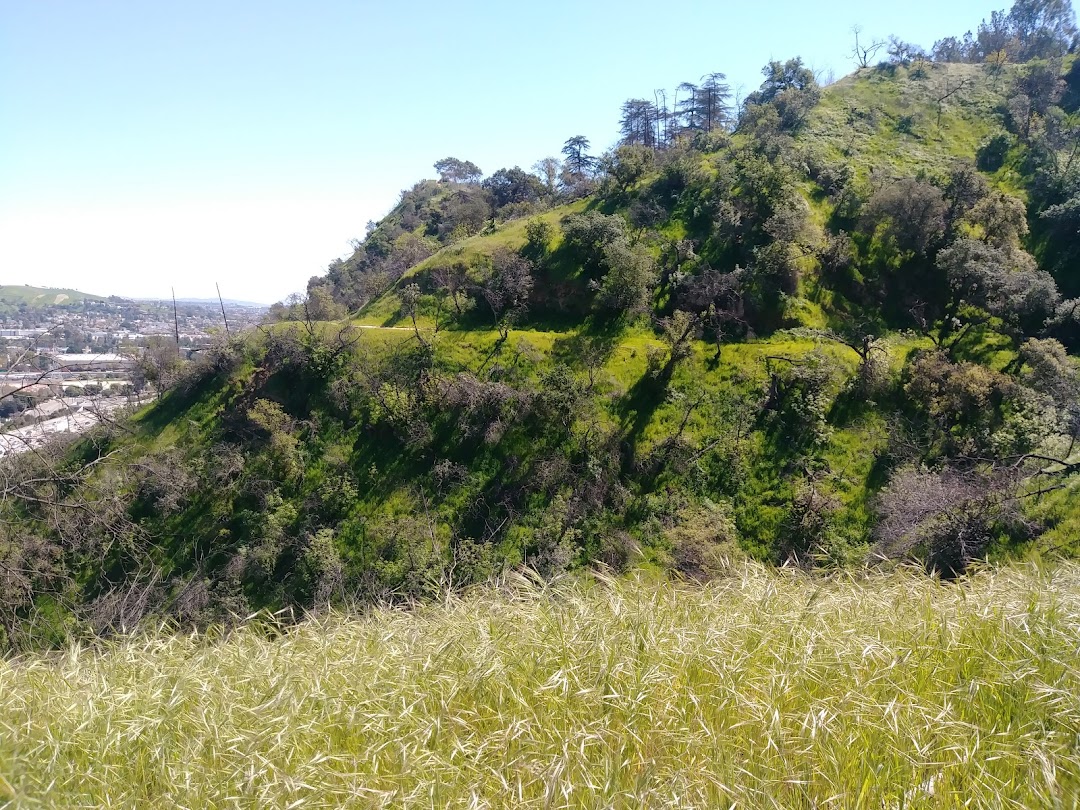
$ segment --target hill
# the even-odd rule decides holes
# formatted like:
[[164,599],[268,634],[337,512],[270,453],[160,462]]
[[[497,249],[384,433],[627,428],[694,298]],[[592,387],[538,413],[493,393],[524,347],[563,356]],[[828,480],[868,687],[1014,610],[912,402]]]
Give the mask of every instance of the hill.
[[981,560],[1075,554],[1080,530],[1075,439],[1080,435],[1076,254],[1080,75],[1072,56],[978,63],[935,61],[903,51],[823,89],[799,59],[769,64],[761,87],[736,111],[716,73],[673,110],[636,98],[622,106],[622,142],[601,156],[580,136],[566,142],[563,162],[533,174],[505,167],[483,179],[473,164],[452,157],[435,164],[442,177],[417,183],[345,259],[311,281],[304,301],[272,307],[268,327],[182,367],[161,356],[155,378],[175,383],[157,404],[50,459],[22,459],[7,525],[22,527],[7,548],[21,572],[7,591],[9,643],[51,643],[76,631],[120,629],[149,614],[199,626],[264,609],[301,611],[330,602],[408,600],[445,592],[524,565],[548,577],[601,562],[613,570],[654,569],[707,580],[734,557],[812,569],[915,559],[942,577],[959,577]]
[[50,288],[43,288],[24,285],[0,285],[0,306],[16,306],[23,304],[33,307],[56,306],[62,306],[80,303],[85,300],[98,301],[104,301],[103,297],[89,294],[70,289]]
[[[179,298],[175,300],[180,304],[193,304],[209,306],[216,306],[222,303],[229,306],[259,309],[263,309],[268,308],[266,304],[227,298],[222,299],[214,298]],[[172,304],[172,299],[137,299],[157,303],[168,304]]]

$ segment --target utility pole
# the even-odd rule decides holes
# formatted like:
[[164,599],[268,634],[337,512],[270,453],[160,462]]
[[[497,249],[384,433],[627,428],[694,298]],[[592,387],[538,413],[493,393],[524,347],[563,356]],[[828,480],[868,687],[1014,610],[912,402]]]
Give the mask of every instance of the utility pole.
[[215,282],[216,287],[222,314],[226,332],[229,337],[230,333],[224,306],[223,301],[221,295],[219,283]]
[[175,294],[175,289],[171,288],[174,310],[174,329],[178,359],[180,356],[179,332],[178,323],[177,304]]

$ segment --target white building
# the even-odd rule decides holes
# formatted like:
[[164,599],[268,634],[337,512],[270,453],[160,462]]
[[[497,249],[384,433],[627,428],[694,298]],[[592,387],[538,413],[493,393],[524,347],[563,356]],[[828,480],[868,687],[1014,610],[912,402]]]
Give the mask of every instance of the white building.
[[75,373],[86,372],[121,371],[130,369],[133,364],[132,359],[122,355],[106,353],[88,354],[66,353],[51,356],[52,366],[51,371],[62,371]]

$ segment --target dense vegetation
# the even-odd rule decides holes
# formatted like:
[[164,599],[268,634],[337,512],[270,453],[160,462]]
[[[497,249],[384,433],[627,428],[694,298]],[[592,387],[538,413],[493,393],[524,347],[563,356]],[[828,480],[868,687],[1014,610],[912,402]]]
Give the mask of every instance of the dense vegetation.
[[0,663],[0,805],[70,807],[834,807],[839,808],[1070,807],[1080,790],[1080,671],[1075,650],[1080,623],[1080,570],[1068,563],[1050,577],[1031,568],[980,573],[957,587],[942,588],[917,572],[832,579],[746,567],[704,588],[627,579],[544,587],[512,577],[501,586],[411,611],[381,609],[357,620],[330,617],[281,632],[252,626],[225,637],[150,633],[45,657]]
[[951,578],[986,556],[1076,552],[1080,528],[1075,442],[1080,430],[1077,234],[1080,229],[1080,80],[1071,7],[1047,0],[1021,0],[956,46],[938,43],[931,54],[893,41],[886,61],[872,66],[867,43],[855,45],[865,68],[823,89],[798,58],[765,66],[763,84],[735,110],[721,73],[622,106],[622,142],[599,155],[582,135],[567,139],[560,158],[485,174],[470,161],[448,156],[357,243],[355,253],[310,282],[306,296],[278,306],[256,338],[222,346],[190,367],[163,369],[159,380],[176,382],[154,407],[55,456],[27,456],[6,467],[0,536],[0,637],[4,644],[50,643],[82,630],[128,627],[148,614],[200,625],[261,610],[433,595],[524,564],[547,576],[599,561],[617,571],[643,565],[706,580],[732,555],[805,568],[912,558]]

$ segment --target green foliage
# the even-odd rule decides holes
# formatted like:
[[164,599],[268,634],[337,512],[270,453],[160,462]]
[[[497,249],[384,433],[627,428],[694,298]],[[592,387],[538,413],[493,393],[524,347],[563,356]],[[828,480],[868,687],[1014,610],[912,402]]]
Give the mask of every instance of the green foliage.
[[820,98],[820,90],[811,70],[803,65],[801,59],[795,58],[785,62],[773,61],[763,69],[765,80],[760,89],[748,95],[745,101],[745,117],[756,127],[773,126],[782,131],[796,131],[804,125],[811,111]]
[[655,263],[647,251],[640,245],[632,245],[626,239],[619,239],[604,246],[603,261],[606,270],[597,287],[597,298],[600,306],[617,313],[637,313],[643,311],[647,306],[652,286],[656,279]]
[[[1053,88],[1069,64],[987,67],[916,60],[905,45],[886,69],[865,69],[823,90],[798,60],[772,64],[733,129],[720,74],[681,88],[672,110],[663,98],[630,107],[632,140],[598,162],[584,137],[571,138],[541,180],[517,168],[499,170],[482,185],[466,161],[440,160],[442,180],[418,182],[343,260],[280,313],[294,322],[266,326],[236,355],[193,372],[172,368],[167,345],[150,371],[177,386],[100,447],[80,445],[69,463],[82,473],[60,489],[66,505],[52,510],[9,506],[0,516],[13,527],[2,553],[39,574],[13,582],[0,596],[15,642],[49,604],[51,640],[150,616],[196,626],[263,608],[302,612],[358,600],[409,601],[527,564],[549,577],[601,561],[619,570],[637,565],[670,567],[698,580],[722,574],[742,555],[802,567],[846,565],[882,548],[955,573],[979,557],[1044,547],[1077,526],[1070,498],[1080,426],[1074,358],[1080,335],[1074,273],[1079,189],[1072,160],[1075,131]],[[108,508],[84,551],[63,545],[71,526],[49,516],[79,511],[92,482],[106,488]],[[1000,111],[1018,94],[1028,98],[1025,135],[1001,137]],[[921,518],[912,508],[936,483],[957,497]],[[889,503],[901,517],[889,544],[881,534]],[[155,482],[170,465],[188,470],[173,487]]]
[[460,183],[475,182],[482,176],[483,172],[471,161],[465,161],[452,157],[448,157],[435,162],[434,167],[439,174],[442,182],[456,182]]
[[580,267],[583,273],[590,277],[595,277],[603,274],[605,263],[605,251],[608,245],[618,243],[629,242],[625,222],[621,217],[591,211],[583,214],[571,214],[562,221],[563,240],[562,249],[568,256],[569,260]]
[[981,143],[976,154],[976,165],[981,171],[994,172],[998,170],[1004,165],[1013,142],[1007,133],[1002,132],[989,137]]
[[604,170],[617,187],[619,192],[624,194],[635,184],[642,179],[652,166],[654,153],[651,149],[641,146],[633,146],[625,145],[619,147],[604,164]]
[[825,354],[811,354],[803,361],[778,363],[779,368],[770,374],[769,393],[764,408],[773,411],[781,437],[790,447],[809,448],[821,446],[828,441],[831,431],[828,418],[831,399],[835,392],[833,384],[836,374],[836,367]]

